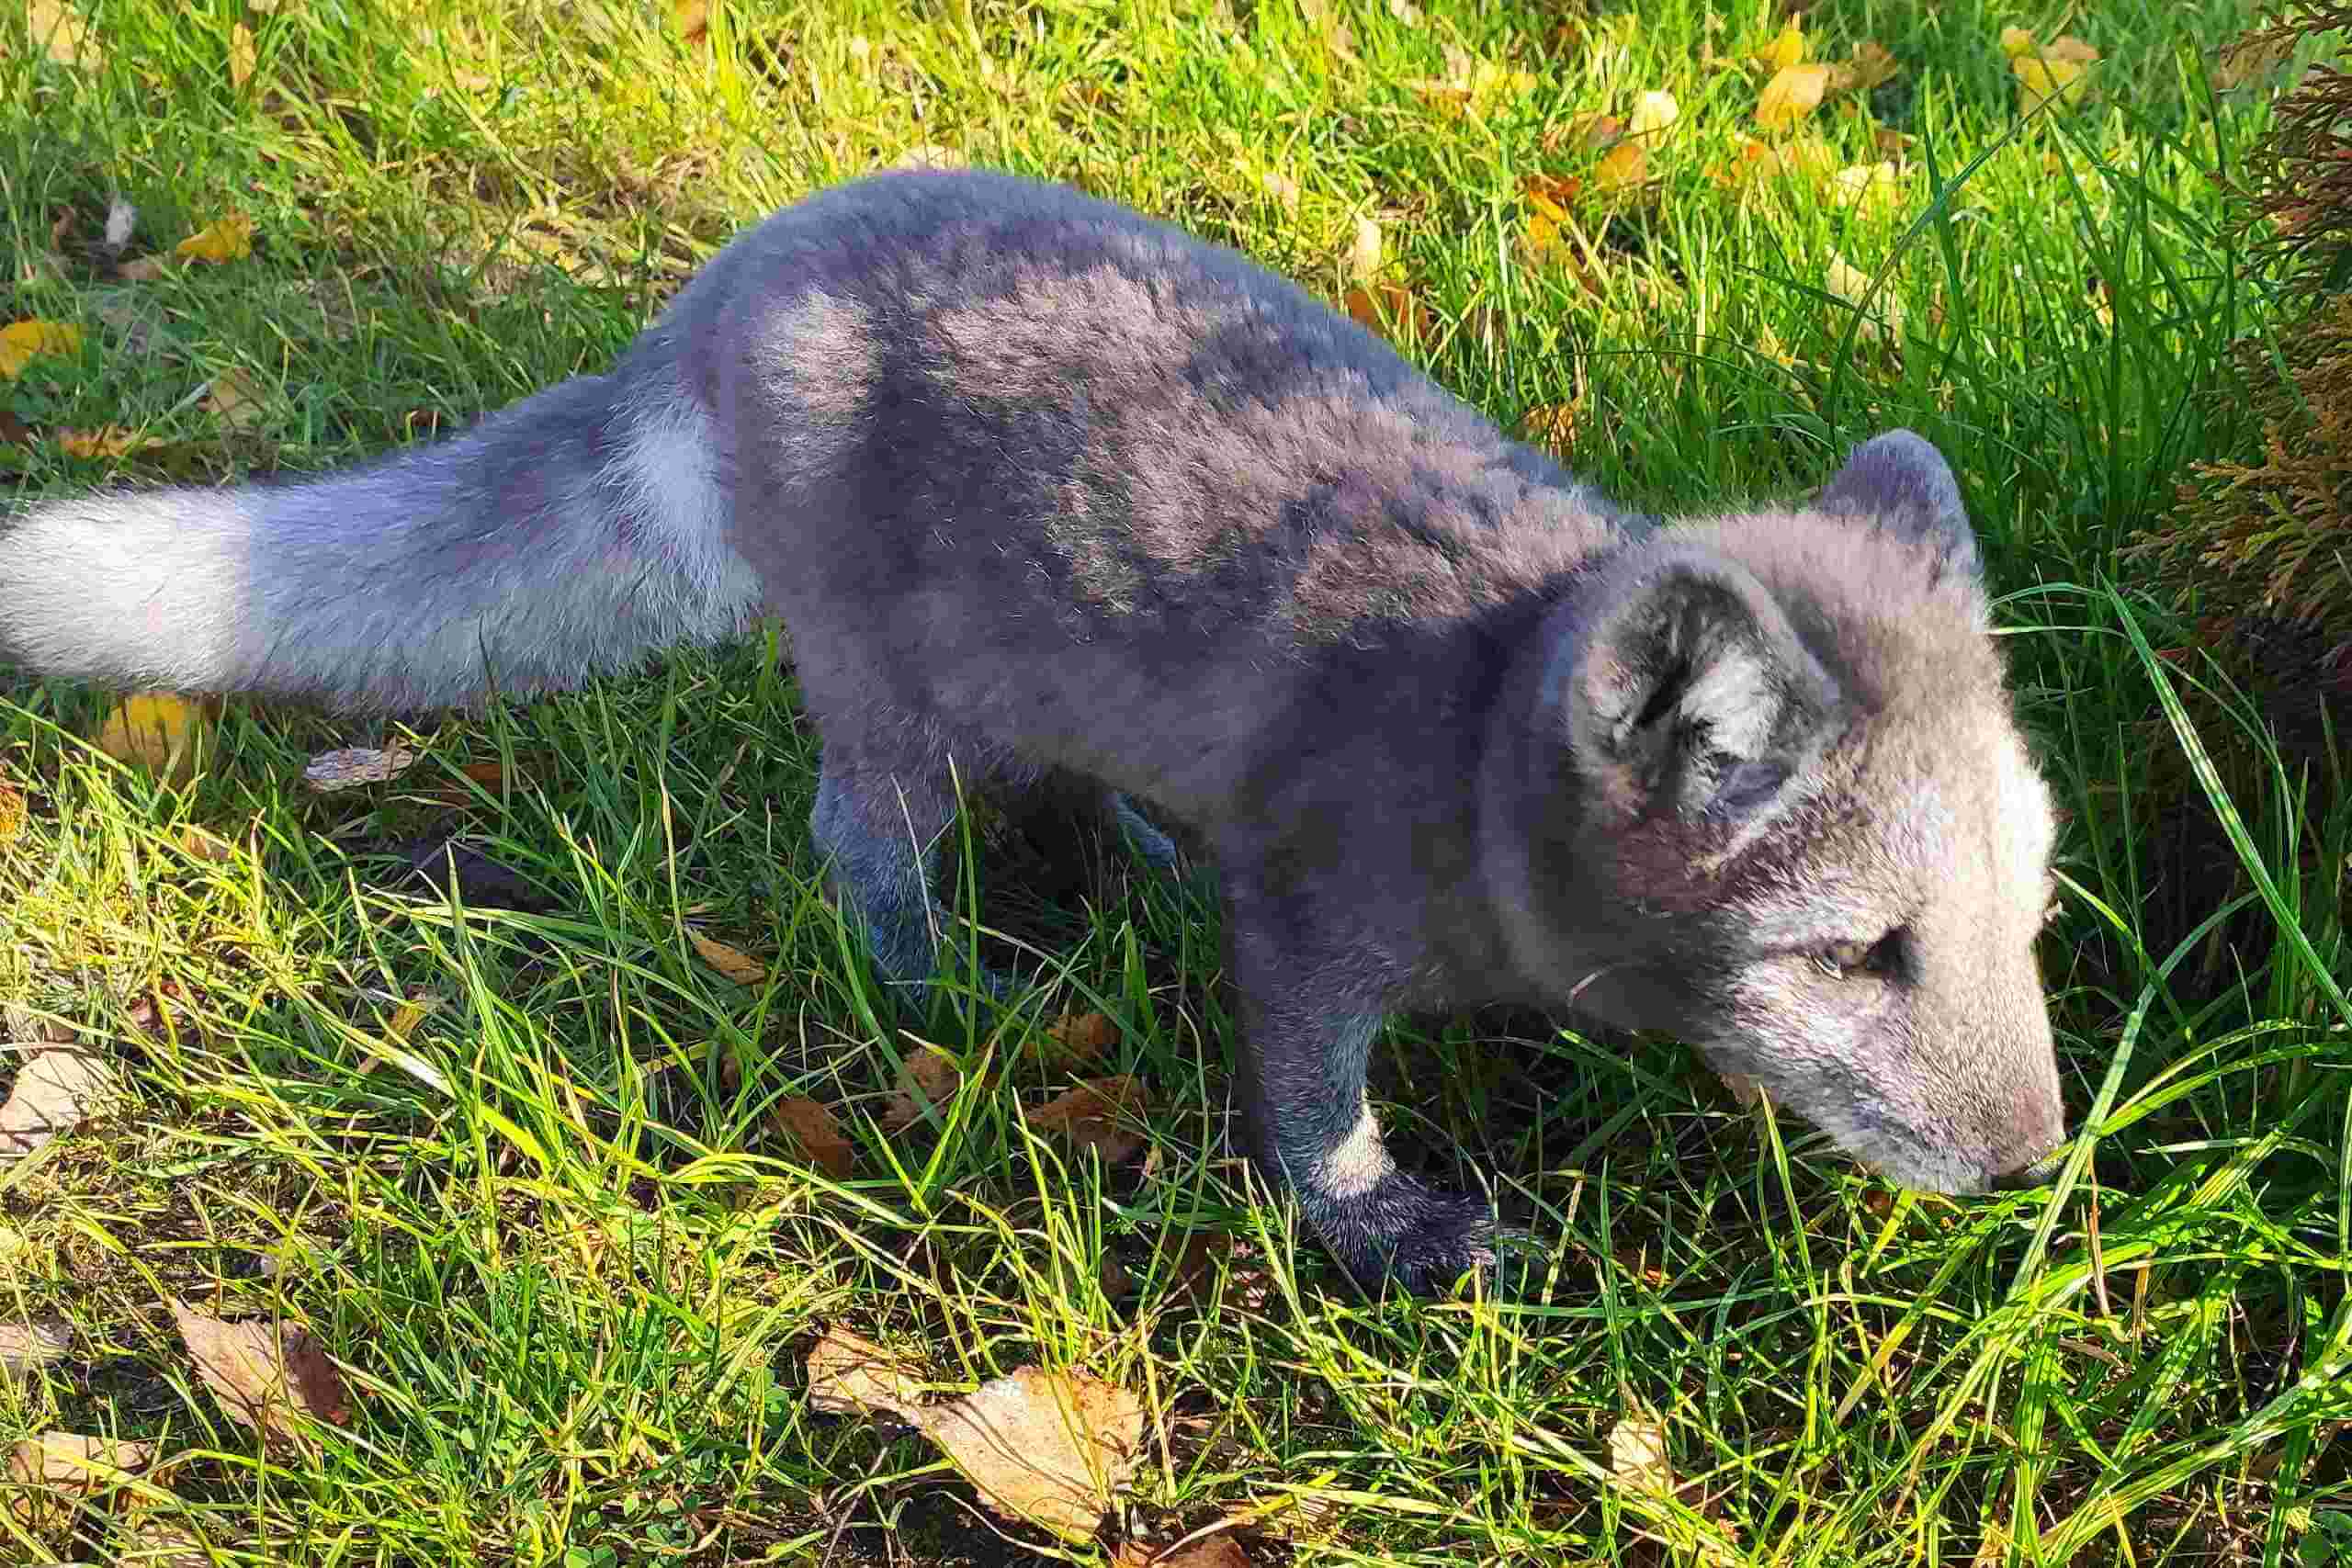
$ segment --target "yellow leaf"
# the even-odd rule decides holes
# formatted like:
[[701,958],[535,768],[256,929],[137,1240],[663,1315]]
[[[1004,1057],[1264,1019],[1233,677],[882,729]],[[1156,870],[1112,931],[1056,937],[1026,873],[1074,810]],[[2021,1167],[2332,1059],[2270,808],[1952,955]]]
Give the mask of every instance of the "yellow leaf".
[[757,960],[739,950],[689,929],[687,934],[690,942],[704,961],[730,981],[744,985],[756,985],[764,981],[767,975],[766,967]]
[[58,445],[71,456],[86,460],[100,458],[119,458],[163,444],[159,438],[130,431],[111,423],[92,432],[65,428],[57,433]]
[[68,323],[34,319],[18,321],[0,330],[0,377],[14,378],[38,355],[62,356],[78,353],[84,337],[80,327]]
[[2014,56],[2009,63],[2019,85],[2020,112],[2031,114],[2054,98],[2065,107],[2079,107],[2088,95],[2089,84],[2085,78],[2086,67],[2099,58],[2096,51],[2074,38],[2060,38],[2041,52]]
[[441,1005],[441,998],[424,995],[403,1001],[388,1021],[385,1031],[393,1043],[404,1044],[424,1019]]
[[241,21],[232,26],[228,51],[228,65],[232,85],[242,87],[250,78],[255,67],[257,57],[255,39],[250,28]]
[[1376,217],[1364,213],[1356,217],[1353,240],[1349,255],[1349,278],[1356,283],[1368,283],[1378,276],[1384,258],[1384,237],[1381,225]]
[[1827,84],[1828,67],[1817,63],[1785,66],[1775,74],[1762,91],[1754,114],[1758,123],[1769,130],[1788,130],[1806,117],[1819,105]]
[[1611,191],[1622,191],[1639,186],[1646,175],[1646,150],[1640,142],[1629,140],[1613,148],[1600,160],[1594,170],[1594,182],[1599,188]]
[[2036,42],[2032,32],[2017,26],[2010,26],[2004,28],[1998,39],[2003,53],[2012,59],[2036,51]]
[[1882,289],[1873,297],[1871,277],[1833,253],[1825,278],[1830,293],[1865,313],[1858,334],[1863,341],[1879,341],[1884,336],[1901,333],[1903,319],[1901,309],[1889,291]]
[[251,254],[254,226],[251,219],[243,214],[230,214],[178,243],[174,253],[181,256],[217,264],[243,258]]
[[1839,170],[1832,178],[1830,187],[1832,197],[1838,205],[1856,208],[1866,212],[1884,212],[1895,205],[1900,194],[1900,182],[1896,165],[1889,161],[1872,164],[1856,165]]
[[203,712],[198,705],[170,693],[144,693],[126,697],[104,723],[96,739],[100,750],[119,760],[175,779],[193,773],[204,733]]
[[1369,288],[1360,287],[1348,289],[1344,300],[1349,315],[1359,324],[1409,345],[1425,336],[1431,322],[1428,310],[1418,302],[1408,288],[1395,283],[1379,283]]
[[1654,136],[1674,124],[1679,117],[1679,106],[1672,93],[1661,90],[1644,93],[1638,96],[1628,122],[1629,135],[1637,138]]
[[1613,1425],[1609,1435],[1611,1479],[1628,1490],[1657,1496],[1671,1495],[1675,1490],[1675,1478],[1668,1460],[1665,1429],[1655,1416],[1639,1411],[1623,1416]]
[[103,63],[103,55],[92,37],[87,21],[76,10],[59,0],[29,0],[27,14],[31,40],[45,51],[52,61],[69,67],[96,69]]
[[1792,18],[1786,24],[1782,32],[1756,57],[1778,71],[1784,71],[1803,62],[1805,51],[1804,39],[1801,25]]
[[1522,419],[1522,431],[1555,456],[1565,458],[1571,454],[1582,412],[1582,399],[1578,398],[1564,404],[1539,406],[1529,410]]
[[252,378],[242,369],[232,367],[214,378],[202,405],[205,411],[214,414],[232,428],[248,428],[261,422],[266,412],[262,391]]

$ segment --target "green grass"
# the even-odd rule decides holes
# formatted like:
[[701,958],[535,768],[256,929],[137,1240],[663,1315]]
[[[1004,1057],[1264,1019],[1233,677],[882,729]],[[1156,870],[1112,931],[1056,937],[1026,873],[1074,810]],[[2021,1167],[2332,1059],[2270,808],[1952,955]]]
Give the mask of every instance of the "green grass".
[[[1519,1014],[1398,1022],[1375,1088],[1398,1142],[1495,1175],[1558,1247],[1549,1285],[1528,1303],[1362,1301],[1249,1190],[1227,1145],[1229,1037],[1214,913],[1113,856],[984,819],[968,839],[987,954],[1035,980],[1004,1010],[940,1006],[922,1037],[1003,1069],[900,1135],[875,1123],[910,1041],[887,1016],[820,895],[805,832],[815,748],[769,649],[670,658],[641,677],[418,732],[428,759],[400,785],[320,797],[296,782],[309,754],[383,733],[319,716],[232,704],[201,777],[168,790],[90,751],[107,694],[18,683],[0,708],[0,774],[31,807],[0,852],[0,998],[71,1023],[128,1073],[134,1100],[0,1179],[0,1319],[63,1315],[73,1355],[0,1388],[0,1443],[47,1428],[159,1438],[185,1461],[141,1498],[31,1527],[0,1507],[0,1561],[130,1561],[141,1520],[168,1519],[232,1563],[1029,1562],[1046,1538],[991,1527],[924,1442],[809,1411],[801,1360],[835,1323],[909,1350],[947,1391],[1031,1363],[1081,1367],[1148,1396],[1148,1461],[1107,1536],[1164,1540],[1231,1510],[1291,1500],[1240,1534],[1256,1562],[2351,1563],[2346,1259],[2352,1252],[2342,875],[2352,823],[2247,728],[2169,617],[2115,563],[2186,461],[2245,441],[2214,387],[2222,344],[2263,325],[2264,292],[2237,267],[2222,186],[2265,118],[2267,86],[2212,94],[2203,66],[2245,17],[2220,0],[2006,8],[1820,0],[1804,16],[1821,58],[1879,39],[1902,74],[1813,124],[1842,164],[1872,161],[1881,128],[1910,136],[1901,200],[1882,213],[1717,186],[1761,81],[1737,63],[1780,28],[1763,6],[1331,6],[1351,49],[1291,0],[1175,8],[1086,1],[725,7],[690,46],[659,7],[89,0],[103,62],[64,68],[0,16],[0,317],[79,321],[85,343],[0,386],[31,438],[0,449],[26,499],[154,471],[219,477],[352,460],[605,361],[702,256],[759,212],[918,149],[1077,181],[1231,243],[1338,298],[1358,214],[1379,213],[1395,276],[1433,314],[1416,356],[1499,420],[1572,404],[1575,466],[1636,505],[1707,508],[1816,483],[1846,440],[1907,423],[1954,456],[2002,592],[2024,711],[2067,811],[2065,911],[2045,951],[2079,1153],[2055,1188],[1966,1202],[1886,1192],[1800,1127],[1744,1117],[1674,1042],[1602,1040]],[[194,1382],[164,1302],[311,1325],[361,1396],[314,1461],[266,1455]],[[1108,1065],[1152,1085],[1150,1158],[1108,1173],[1020,1120],[1064,1080],[1016,1055],[1057,1014],[1095,1008],[1122,1025]],[[1576,206],[1591,282],[1522,250],[1526,178],[1589,173],[1569,123],[1663,86],[1682,107],[1637,197]],[[380,845],[451,827],[545,890],[548,914],[458,908],[395,886]],[[234,209],[256,222],[253,257],[124,284],[86,251],[119,194],[147,253]],[[2021,125],[1997,33],[2011,22],[2098,47],[2098,104]],[[786,1093],[839,1106],[859,1148],[847,1183],[807,1170],[768,1124]],[[1661,1416],[1684,1508],[1600,1484],[1616,1421]],[[1450,118],[1408,84],[1446,75],[1448,48],[1529,71],[1528,90]],[[1153,1250],[1204,1231],[1235,1238],[1206,1309],[1178,1302]],[[1876,279],[1903,322],[1883,343],[1826,286],[1834,256]],[[361,1066],[405,996],[444,998],[407,1043],[426,1073]],[[116,423],[165,443],[127,465],[66,457],[56,433]],[[232,367],[266,390],[258,422],[224,429],[197,394]],[[688,921],[763,958],[765,984],[730,985],[693,955]],[[440,805],[460,764],[497,758],[507,783]],[[218,864],[176,847],[192,822],[241,846]],[[1105,1293],[1102,1254],[1124,1258],[1138,1294]]]

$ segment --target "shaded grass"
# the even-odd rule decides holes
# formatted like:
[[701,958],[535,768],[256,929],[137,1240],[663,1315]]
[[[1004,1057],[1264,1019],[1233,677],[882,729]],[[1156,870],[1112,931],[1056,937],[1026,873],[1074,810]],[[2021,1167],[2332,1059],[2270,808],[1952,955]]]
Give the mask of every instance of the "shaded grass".
[[[1735,60],[1779,30],[1763,9],[1337,6],[1344,51],[1317,10],[1071,4],[724,7],[695,43],[661,10],[602,5],[94,5],[102,67],[0,57],[0,244],[12,260],[8,314],[83,321],[83,354],[33,364],[0,398],[38,432],[119,423],[165,438],[171,465],[209,476],[350,460],[605,361],[695,263],[753,213],[920,148],[1079,182],[1224,240],[1336,296],[1358,214],[1379,213],[1396,276],[1433,315],[1416,357],[1499,420],[1572,407],[1574,464],[1636,505],[1703,509],[1815,482],[1847,440],[1905,423],[1953,454],[2004,597],[2024,710],[2067,807],[2067,909],[2046,953],[2074,1119],[2096,1130],[2054,1190],[1962,1202],[1883,1191],[1796,1126],[1749,1122],[1671,1042],[1601,1040],[1521,1014],[1397,1022],[1383,1038],[1377,1091],[1392,1127],[1451,1179],[1493,1176],[1559,1246],[1532,1303],[1363,1303],[1287,1235],[1227,1151],[1227,1017],[1213,908],[1100,846],[978,817],[958,886],[986,955],[1035,982],[1003,1010],[944,1001],[913,1032],[978,1069],[915,1130],[881,1131],[904,1035],[821,897],[805,837],[814,748],[772,649],[670,657],[639,678],[419,732],[429,760],[398,787],[320,798],[294,783],[309,752],[379,731],[252,704],[231,706],[204,775],[165,791],[87,752],[105,694],[26,684],[0,715],[0,766],[32,810],[0,852],[0,998],[67,1021],[129,1065],[136,1102],[0,1178],[1,1314],[69,1317],[74,1358],[0,1393],[8,1428],[132,1432],[198,1452],[153,1504],[236,1562],[1032,1562],[1042,1538],[995,1529],[922,1443],[809,1412],[798,1364],[817,1328],[839,1321],[917,1353],[945,1388],[1041,1360],[1127,1381],[1153,1401],[1148,1463],[1114,1532],[1159,1540],[1241,1506],[1261,1561],[2277,1562],[2324,1549],[2346,1485],[2334,1426],[2346,1417],[2343,817],[2306,811],[2293,763],[2228,782],[2194,760],[2236,710],[2112,563],[2185,458],[2240,439],[2216,377],[2222,343],[2261,323],[2218,197],[2261,96],[2208,92],[2200,64],[2240,19],[2230,6],[1813,6],[1819,54],[1881,39],[1904,73],[1815,128],[1844,164],[1907,135],[1905,196],[1883,214],[1715,184],[1758,85]],[[363,1392],[354,1429],[309,1467],[266,1458],[194,1388],[160,1303],[171,1295],[311,1323]],[[1154,1086],[1148,1159],[1108,1173],[1021,1118],[1065,1082],[1018,1050],[1066,1009],[1119,1021],[1109,1062]],[[1639,198],[1576,207],[1581,270],[1525,253],[1522,181],[1589,173],[1573,122],[1664,85],[1683,108]],[[541,887],[550,913],[462,908],[396,886],[382,846],[451,828]],[[232,207],[256,219],[256,255],[134,286],[103,277],[85,247],[118,193],[153,251]],[[2099,106],[2022,127],[1995,35],[2012,20],[2101,48]],[[1612,1426],[1645,1410],[1662,1419],[1683,1494],[1668,1504],[1600,1485]],[[797,1164],[768,1113],[789,1092],[841,1107],[859,1150],[846,1184]],[[1449,48],[1530,72],[1527,91],[1449,117],[1410,84],[1446,75]],[[119,1555],[130,1522],[89,1510],[38,1539],[0,1511],[0,1554]],[[29,496],[107,478],[43,438],[0,450]],[[266,389],[260,423],[225,431],[191,394],[232,366]],[[695,960],[688,923],[761,955],[767,981],[739,987]],[[404,1043],[416,1069],[367,1064],[404,997],[445,998]],[[1163,1257],[1201,1233],[1233,1241],[1194,1303]],[[1827,285],[1833,257],[1871,276],[1891,345]],[[243,846],[223,864],[177,847],[188,821]],[[459,763],[496,759],[500,789],[460,784]],[[2223,847],[2183,857],[2184,821]]]

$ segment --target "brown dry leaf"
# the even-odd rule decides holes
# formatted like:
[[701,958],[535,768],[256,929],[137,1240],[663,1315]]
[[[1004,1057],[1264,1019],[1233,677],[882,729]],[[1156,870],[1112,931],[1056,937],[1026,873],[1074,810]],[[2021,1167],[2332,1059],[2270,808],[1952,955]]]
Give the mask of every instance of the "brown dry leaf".
[[404,1044],[425,1018],[441,1006],[443,998],[437,996],[424,995],[411,998],[402,1001],[387,1022],[386,1033],[394,1043]]
[[0,780],[0,846],[11,842],[20,834],[28,815],[28,806],[23,793],[11,784]]
[[920,1412],[920,1385],[904,1362],[883,1348],[848,1330],[837,1326],[826,1329],[806,1361],[812,1408],[830,1415],[856,1415],[878,1411],[912,1421]]
[[5,1472],[14,1514],[29,1523],[42,1511],[43,1495],[85,1495],[119,1483],[122,1477],[144,1472],[153,1459],[153,1444],[51,1431],[16,1443]]
[[1067,1136],[1076,1146],[1095,1150],[1110,1164],[1119,1164],[1142,1149],[1147,1138],[1131,1125],[1148,1104],[1148,1092],[1142,1081],[1130,1074],[1090,1078],[1027,1115],[1030,1123],[1040,1130]]
[[250,218],[241,213],[232,213],[183,240],[175,248],[175,254],[190,259],[217,264],[245,258],[251,254],[254,223]]
[[263,391],[252,377],[240,368],[232,367],[214,378],[201,406],[232,428],[249,428],[262,421],[266,412]]
[[40,319],[24,319],[0,328],[0,378],[15,378],[36,355],[66,356],[79,353],[84,334],[79,325]]
[[1185,1539],[1175,1544],[1173,1550],[1165,1551],[1134,1542],[1125,1543],[1112,1560],[1113,1568],[1250,1568],[1250,1560],[1231,1534],[1222,1532],[1196,1540]]
[[164,446],[161,438],[127,429],[119,425],[107,424],[90,432],[63,427],[57,432],[58,446],[69,455],[85,460],[123,457]]
[[64,1358],[72,1347],[73,1334],[70,1325],[57,1317],[41,1317],[27,1323],[0,1323],[0,1371],[19,1375]]
[[929,1107],[944,1106],[953,1096],[964,1075],[954,1060],[939,1047],[922,1043],[920,1048],[906,1057],[899,1074],[897,1089],[888,1101],[879,1119],[884,1131],[899,1132],[922,1117]]
[[1404,286],[1385,282],[1349,288],[1344,299],[1348,313],[1357,323],[1408,345],[1418,342],[1428,333],[1432,318]]
[[1745,1109],[1753,1109],[1761,1100],[1761,1090],[1756,1080],[1747,1076],[1734,1072],[1724,1072],[1717,1076],[1738,1104]]
[[1635,1411],[1620,1417],[1608,1435],[1611,1478],[1627,1490],[1662,1497],[1673,1495],[1676,1482],[1668,1455],[1666,1434],[1661,1421],[1646,1411]]
[[72,1045],[27,1050],[21,1054],[11,1092],[0,1108],[0,1161],[28,1156],[88,1121],[119,1089],[116,1074],[100,1058]]
[[178,840],[179,848],[192,859],[208,863],[227,863],[234,858],[235,849],[229,842],[202,827],[192,824],[184,827]]
[[848,1179],[854,1172],[854,1150],[831,1110],[816,1100],[805,1096],[786,1098],[771,1111],[771,1125],[811,1161],[837,1179]]
[[27,13],[31,40],[58,63],[71,68],[98,69],[104,57],[86,21],[77,10],[59,0],[29,0]]
[[957,1400],[909,1412],[910,1422],[942,1448],[993,1509],[1075,1540],[1091,1538],[1116,1493],[1131,1476],[1140,1456],[1145,1411],[1141,1401],[1124,1388],[1079,1372],[1024,1367]]
[[1891,51],[1874,40],[1866,40],[1856,46],[1849,60],[1831,67],[1827,87],[1830,93],[1868,92],[1894,78],[1899,72],[1899,66]]
[[305,1440],[297,1412],[333,1425],[345,1424],[351,1417],[341,1376],[315,1337],[300,1326],[254,1320],[228,1323],[175,1302],[171,1303],[175,1320],[203,1382],[215,1393],[225,1413],[243,1426],[261,1431],[272,1443],[300,1445]]
[[1581,398],[1566,403],[1537,406],[1528,410],[1522,420],[1522,430],[1527,436],[1556,457],[1565,457],[1572,454],[1578,425],[1583,411]]
[[2295,35],[2282,31],[2269,31],[2244,37],[2222,49],[2216,59],[2209,77],[2216,90],[2229,91],[2263,77],[2292,58],[2296,44]]
[[126,281],[140,282],[153,281],[165,275],[169,268],[168,259],[159,254],[151,254],[125,260],[115,267],[116,276]]
[[1102,1012],[1066,1013],[1046,1027],[1044,1040],[1032,1043],[1033,1054],[1052,1064],[1072,1064],[1097,1060],[1119,1041],[1120,1030],[1116,1021]]
[[1828,83],[1828,67],[1816,63],[1784,66],[1769,81],[1760,95],[1754,113],[1758,123],[1770,130],[1789,130],[1817,108]]
[[351,748],[319,754],[311,758],[301,777],[305,785],[317,793],[331,793],[396,779],[414,765],[420,755],[403,744],[397,742],[384,748]]
[[741,985],[759,985],[766,979],[768,971],[763,963],[738,949],[711,938],[689,927],[686,933],[690,943],[700,957],[727,979]]
[[689,44],[700,43],[707,35],[711,0],[673,0],[672,14],[681,39]]

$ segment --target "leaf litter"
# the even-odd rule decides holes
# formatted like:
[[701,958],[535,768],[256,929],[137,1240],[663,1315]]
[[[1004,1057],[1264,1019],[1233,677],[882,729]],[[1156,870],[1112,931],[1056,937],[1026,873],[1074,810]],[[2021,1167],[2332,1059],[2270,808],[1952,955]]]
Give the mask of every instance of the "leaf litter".
[[299,1418],[306,1416],[336,1427],[349,1422],[350,1412],[341,1375],[315,1337],[303,1327],[254,1319],[230,1323],[175,1302],[171,1303],[175,1321],[202,1381],[215,1394],[224,1413],[243,1426],[260,1432],[274,1448],[306,1448],[310,1442]]
[[836,1327],[822,1337],[807,1361],[812,1407],[830,1414],[879,1414],[896,1418],[935,1443],[991,1509],[1005,1517],[1024,1520],[1071,1541],[1090,1539],[1141,1461],[1145,1411],[1141,1399],[1122,1386],[1074,1371],[1052,1371],[1032,1365],[983,1384],[970,1393],[936,1404],[919,1403],[917,1380],[904,1363],[873,1342]]
[[119,1092],[120,1083],[114,1070],[97,1056],[73,1044],[44,1043],[28,1048],[22,1056],[7,1100],[0,1104],[0,1162],[30,1156],[56,1138],[81,1127]]

